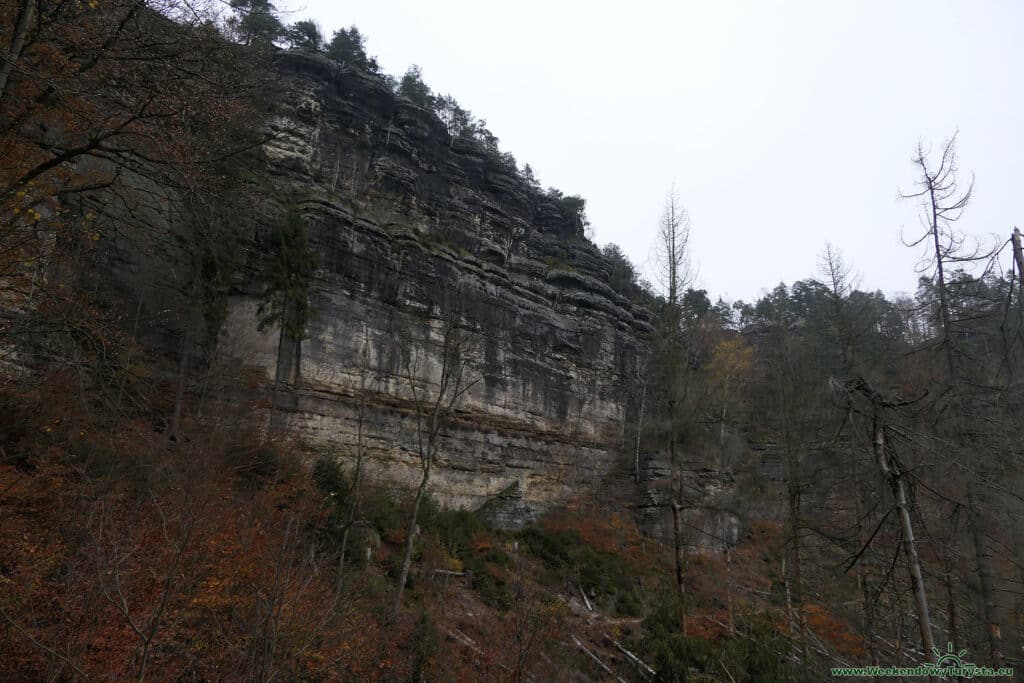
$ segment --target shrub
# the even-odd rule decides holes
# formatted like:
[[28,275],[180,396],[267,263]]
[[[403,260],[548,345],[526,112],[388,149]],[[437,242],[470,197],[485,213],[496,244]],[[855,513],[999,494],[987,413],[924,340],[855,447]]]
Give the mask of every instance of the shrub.
[[487,526],[475,512],[463,510],[451,510],[440,507],[438,503],[428,496],[421,505],[418,521],[424,537],[431,538],[451,557],[458,559],[465,559],[470,550],[474,539],[487,531]]
[[[325,455],[314,464],[313,479],[318,489],[328,501],[327,517],[317,530],[318,539],[326,548],[339,552],[351,511],[354,493],[353,485],[337,458]],[[363,483],[356,520],[365,520],[380,534],[399,528],[403,525],[403,517],[397,504],[384,490]],[[349,556],[358,566],[365,558],[361,553],[352,553],[352,549],[365,547],[366,543],[374,532],[363,524],[358,524],[349,531]]]
[[[512,590],[505,579],[505,572],[494,563],[489,561],[484,555],[470,557],[465,563],[465,569],[472,573],[471,585],[483,602],[502,611],[506,611],[511,607],[513,598]],[[507,554],[504,558],[507,562]]]
[[637,616],[643,612],[643,599],[635,580],[635,570],[625,559],[613,553],[597,550],[586,544],[577,531],[571,530],[550,531],[534,525],[520,532],[519,537],[527,551],[539,558],[553,575],[557,578],[570,580],[587,593],[596,595],[598,603],[605,609],[623,616]]
[[810,681],[809,676],[790,662],[791,642],[773,623],[768,615],[755,613],[741,616],[737,621],[736,635],[714,642],[692,637],[682,636],[679,603],[674,597],[660,601],[659,605],[643,623],[643,636],[635,645],[638,652],[658,673],[658,681],[706,680],[700,675],[712,680],[720,680],[723,667],[729,671],[729,676],[738,683],[773,683]]

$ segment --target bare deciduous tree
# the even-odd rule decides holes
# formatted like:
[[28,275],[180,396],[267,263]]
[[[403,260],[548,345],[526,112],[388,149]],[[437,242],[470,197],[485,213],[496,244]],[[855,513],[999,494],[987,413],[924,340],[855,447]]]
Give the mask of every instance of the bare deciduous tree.
[[688,245],[690,232],[690,220],[673,185],[667,198],[660,221],[655,251],[657,268],[666,294],[666,305],[662,324],[664,331],[664,359],[667,381],[666,405],[670,427],[669,448],[671,475],[670,505],[672,514],[675,555],[676,585],[681,607],[684,632],[686,628],[684,571],[686,563],[682,524],[682,489],[678,448],[680,424],[680,390],[682,363],[684,354],[680,300],[680,292],[688,285],[690,278]]
[[[427,339],[416,339],[406,330],[396,331],[394,340],[401,354],[401,372],[410,392],[416,432],[416,450],[420,466],[421,476],[408,518],[401,568],[391,612],[393,617],[400,609],[404,588],[410,572],[419,511],[425,497],[437,455],[440,432],[448,422],[455,407],[479,379],[476,372],[476,331],[467,328],[461,310],[464,296],[453,282],[447,289],[449,296],[440,306],[439,317],[426,321]],[[439,367],[436,378],[426,376],[428,369],[426,361],[431,353],[430,346],[437,346],[436,354]]]
[[369,367],[369,327],[364,323],[363,330],[363,340],[360,351],[360,360],[355,457],[355,466],[353,478],[352,498],[342,537],[339,564],[339,572],[343,571],[350,532],[357,520],[361,499],[365,460],[364,437],[364,431],[366,416],[366,410],[372,378]]
[[920,199],[922,206],[924,233],[907,246],[916,246],[927,243],[927,255],[922,264],[924,271],[931,271],[938,303],[937,344],[943,354],[945,387],[935,407],[943,430],[952,437],[953,451],[950,455],[953,462],[974,462],[967,472],[966,510],[974,547],[986,630],[993,666],[1002,666],[1003,656],[990,548],[985,540],[987,522],[984,513],[986,493],[980,486],[977,449],[972,447],[974,428],[967,425],[968,409],[964,401],[964,364],[968,353],[957,344],[957,332],[963,322],[954,316],[948,267],[990,261],[994,252],[985,252],[978,246],[968,247],[964,234],[954,229],[954,224],[960,220],[971,199],[974,183],[973,176],[967,188],[962,190],[958,182],[957,135],[945,140],[938,162],[934,163],[920,142],[912,161],[919,171],[918,192],[900,193],[904,199]]

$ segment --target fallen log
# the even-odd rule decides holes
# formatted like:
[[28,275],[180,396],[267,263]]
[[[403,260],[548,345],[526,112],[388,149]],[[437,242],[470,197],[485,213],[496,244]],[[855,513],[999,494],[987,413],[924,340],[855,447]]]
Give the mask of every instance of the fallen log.
[[643,674],[646,679],[647,675],[656,676],[655,670],[649,666],[638,657],[612,638],[606,632],[602,635],[632,663],[640,669],[642,676]]
[[447,576],[460,577],[465,577],[467,572],[460,572],[448,570],[440,569],[434,569],[434,573],[443,575]]
[[579,649],[587,655],[606,673],[620,683],[626,683],[622,678],[617,675],[595,654],[583,645],[579,638],[573,635],[573,639]]
[[588,610],[592,612],[594,611],[592,606],[585,592],[580,585],[578,588],[581,595]]

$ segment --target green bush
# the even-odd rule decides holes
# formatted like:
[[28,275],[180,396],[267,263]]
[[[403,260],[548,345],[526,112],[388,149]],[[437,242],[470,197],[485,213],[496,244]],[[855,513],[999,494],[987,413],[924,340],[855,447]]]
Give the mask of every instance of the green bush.
[[442,508],[433,498],[427,497],[421,505],[418,520],[419,526],[424,537],[432,540],[451,557],[463,560],[468,556],[474,538],[488,530],[487,526],[475,512],[463,510],[451,510]]
[[429,614],[425,610],[420,613],[413,631],[404,646],[411,660],[411,668],[408,681],[417,683],[431,678],[433,673],[432,669],[442,652],[442,640]]
[[512,604],[513,596],[511,588],[504,579],[500,578],[501,572],[491,570],[489,566],[493,564],[486,559],[486,555],[468,557],[464,564],[465,570],[472,573],[471,586],[477,593],[481,600],[486,604],[502,611],[508,610]]
[[642,656],[658,673],[658,681],[686,681],[692,672],[701,672],[707,670],[710,661],[713,661],[710,644],[706,641],[682,636],[680,603],[677,599],[673,596],[660,600],[655,610],[643,621],[643,636],[637,647]]
[[129,491],[138,498],[148,498],[150,489],[163,492],[172,480],[166,466],[160,466],[152,458],[135,456],[104,443],[93,437],[70,435],[65,444],[65,449],[69,456],[69,462],[100,489],[106,489],[117,486],[124,482],[130,482]]
[[450,557],[461,561],[464,570],[471,573],[470,585],[484,603],[503,611],[512,605],[512,592],[504,577],[503,569],[511,565],[511,557],[497,545],[474,550],[472,541],[488,531],[488,527],[478,514],[472,511],[443,509],[434,499],[428,498],[421,505],[419,521],[421,532],[421,543],[432,543]]
[[636,583],[634,568],[619,555],[595,549],[586,544],[575,530],[551,531],[533,525],[520,532],[519,537],[526,550],[542,561],[554,580],[568,579],[589,594],[595,594],[598,604],[606,610],[622,616],[637,616],[643,612],[643,596]]
[[661,600],[659,605],[643,623],[643,635],[634,645],[639,654],[658,672],[658,680],[667,682],[709,680],[720,680],[725,667],[737,683],[801,683],[812,680],[789,660],[792,644],[788,637],[780,633],[766,614],[743,615],[737,620],[736,635],[714,642],[682,635],[679,603],[675,598]]
[[282,459],[280,455],[274,448],[262,446],[249,453],[241,454],[231,458],[233,466],[241,482],[255,486],[259,485],[275,478],[282,464]]
[[[354,493],[353,484],[336,458],[327,455],[315,463],[313,471],[314,483],[328,501],[328,518],[317,531],[320,541],[327,547],[339,552],[347,523],[350,516]],[[396,502],[386,492],[363,483],[356,519],[368,521],[380,533],[401,528],[405,520]],[[354,527],[349,534],[349,549],[360,547],[359,542],[369,531],[363,528]],[[349,552],[350,557],[358,563],[359,559]]]

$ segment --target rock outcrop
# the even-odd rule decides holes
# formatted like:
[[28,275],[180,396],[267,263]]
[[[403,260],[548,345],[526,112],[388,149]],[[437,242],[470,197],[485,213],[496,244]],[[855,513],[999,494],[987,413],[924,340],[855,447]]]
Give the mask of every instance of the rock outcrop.
[[[451,137],[436,115],[395,96],[379,77],[333,64],[321,56],[289,51],[276,60],[288,88],[268,122],[273,138],[262,150],[273,189],[263,207],[254,207],[258,233],[293,202],[305,218],[321,266],[312,296],[316,317],[301,350],[301,377],[280,402],[290,424],[310,443],[345,460],[352,457],[361,414],[369,473],[400,484],[419,480],[415,405],[402,358],[416,357],[413,379],[421,396],[436,391],[441,365],[441,319],[456,308],[461,325],[474,334],[475,382],[442,432],[431,492],[445,505],[475,508],[498,496],[496,519],[510,527],[596,483],[611,467],[624,413],[623,382],[651,327],[647,313],[609,285],[610,264],[582,233],[580,217],[558,194],[540,192],[474,138]],[[232,300],[222,348],[273,376],[278,360],[278,334],[255,332],[256,282]],[[294,360],[286,347],[282,360],[287,375]]]

